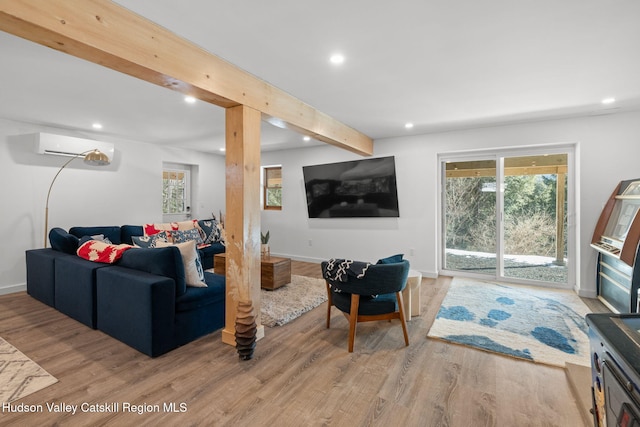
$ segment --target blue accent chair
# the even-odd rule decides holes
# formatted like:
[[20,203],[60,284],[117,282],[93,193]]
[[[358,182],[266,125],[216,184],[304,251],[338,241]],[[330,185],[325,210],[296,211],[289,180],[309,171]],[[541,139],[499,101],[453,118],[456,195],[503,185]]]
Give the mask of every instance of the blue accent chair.
[[326,274],[328,262],[321,262],[322,271],[326,281],[328,297],[327,328],[330,328],[331,312],[331,307],[334,306],[343,313],[349,322],[348,352],[353,352],[357,322],[399,319],[402,327],[406,346],[410,345],[409,341],[403,305],[402,291],[405,287],[410,267],[408,260],[400,260],[396,262],[380,262],[374,265],[370,265],[361,279],[349,275],[346,281],[340,281],[328,279]]

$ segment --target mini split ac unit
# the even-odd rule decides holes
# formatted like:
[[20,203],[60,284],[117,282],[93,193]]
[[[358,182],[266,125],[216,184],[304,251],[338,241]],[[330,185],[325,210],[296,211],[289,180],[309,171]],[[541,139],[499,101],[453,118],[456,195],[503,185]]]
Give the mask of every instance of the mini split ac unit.
[[106,142],[59,135],[46,133],[36,133],[32,135],[34,143],[35,151],[40,154],[57,155],[61,156],[76,157],[98,148],[102,152],[108,156],[112,162],[114,154],[114,144]]

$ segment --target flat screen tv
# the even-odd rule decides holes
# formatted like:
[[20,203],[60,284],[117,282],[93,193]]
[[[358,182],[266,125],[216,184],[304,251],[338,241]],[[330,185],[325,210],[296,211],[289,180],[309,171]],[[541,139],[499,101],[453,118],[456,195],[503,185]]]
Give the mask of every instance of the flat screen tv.
[[308,166],[303,166],[303,173],[305,185],[309,218],[372,217],[399,217],[399,213],[394,156]]

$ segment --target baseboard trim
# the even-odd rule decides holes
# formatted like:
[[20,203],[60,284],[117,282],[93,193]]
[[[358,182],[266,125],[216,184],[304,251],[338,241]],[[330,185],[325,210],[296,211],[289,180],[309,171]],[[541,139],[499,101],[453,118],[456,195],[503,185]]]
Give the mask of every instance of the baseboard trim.
[[24,291],[26,291],[26,283],[24,284],[19,284],[0,287],[0,295],[4,295]]
[[[272,256],[288,258],[297,261],[307,262],[319,264],[323,261],[325,261],[328,259],[322,258],[307,257],[301,256],[288,254],[276,253],[271,253]],[[423,271],[416,269],[415,270],[420,272],[424,278],[431,278],[436,279],[439,273],[431,271]]]
[[574,290],[580,297],[587,298],[593,298],[591,299],[597,298],[597,294],[596,291],[592,290],[588,290],[578,289],[576,291],[575,287]]

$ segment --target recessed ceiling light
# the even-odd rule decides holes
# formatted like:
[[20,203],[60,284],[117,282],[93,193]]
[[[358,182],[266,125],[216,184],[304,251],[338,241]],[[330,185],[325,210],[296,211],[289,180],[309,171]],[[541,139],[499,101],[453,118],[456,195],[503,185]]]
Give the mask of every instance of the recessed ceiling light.
[[93,123],[92,126],[94,129],[101,129],[103,128],[102,124],[98,123]]
[[414,124],[409,122],[405,124],[405,128],[408,129],[412,129],[414,126]]
[[605,105],[611,104],[616,102],[616,99],[612,97],[608,97],[610,98],[606,98],[602,99],[601,103]]
[[225,149],[227,148],[223,147],[219,149],[219,151],[224,152],[227,150]]
[[345,59],[345,58],[342,54],[338,53],[331,55],[330,60],[331,63],[337,65],[344,63]]
[[192,96],[187,96],[184,98],[185,102],[186,102],[191,104],[196,102],[196,98]]
[[304,136],[303,139],[306,143],[307,142],[311,140],[312,139],[308,136]]

